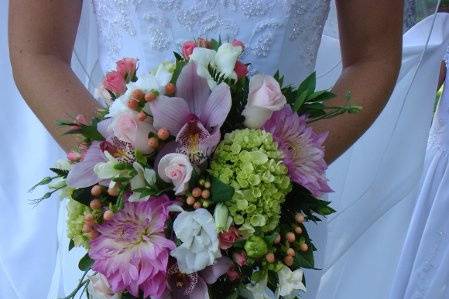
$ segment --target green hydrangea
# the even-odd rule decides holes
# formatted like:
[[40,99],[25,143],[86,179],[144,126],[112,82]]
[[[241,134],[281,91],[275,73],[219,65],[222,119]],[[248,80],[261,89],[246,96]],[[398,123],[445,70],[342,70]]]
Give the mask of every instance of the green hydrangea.
[[88,250],[89,244],[89,240],[87,236],[83,233],[84,215],[91,213],[91,209],[88,207],[72,199],[69,199],[67,209],[68,207],[68,217],[67,221],[68,233],[67,231],[68,238],[74,241],[75,246],[82,246]]
[[271,134],[261,130],[249,129],[242,129],[225,135],[224,139],[217,148],[211,164],[211,174],[235,189],[235,193],[231,200],[225,201],[230,213],[237,225],[245,224],[256,228],[260,228],[264,231],[270,231],[277,227],[279,221],[281,206],[285,199],[286,194],[292,190],[287,168],[282,161],[282,155],[273,139]]

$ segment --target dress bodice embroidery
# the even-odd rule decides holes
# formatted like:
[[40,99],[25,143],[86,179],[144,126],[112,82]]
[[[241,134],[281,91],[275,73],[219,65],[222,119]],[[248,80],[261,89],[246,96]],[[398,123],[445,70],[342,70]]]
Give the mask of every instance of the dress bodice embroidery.
[[330,0],[93,0],[99,31],[100,59],[103,70],[111,69],[117,59],[126,56],[139,58],[141,69],[147,70],[152,68],[159,62],[172,58],[172,52],[178,50],[183,41],[199,37],[218,38],[224,40],[241,39],[246,45],[244,60],[252,63],[251,69],[271,74],[280,68],[289,80],[298,81],[313,70],[324,25],[328,14]]

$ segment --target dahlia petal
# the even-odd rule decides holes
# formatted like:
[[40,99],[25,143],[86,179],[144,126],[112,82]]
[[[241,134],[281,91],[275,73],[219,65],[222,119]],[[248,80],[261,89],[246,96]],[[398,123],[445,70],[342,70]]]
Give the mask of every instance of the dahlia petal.
[[150,108],[153,115],[153,124],[156,129],[164,128],[168,130],[171,134],[175,136],[186,122],[188,117],[191,113],[189,107],[187,103],[184,99],[175,97],[168,97],[163,95],[158,97],[158,99],[150,103]]
[[181,72],[178,78],[176,85],[176,96],[182,98],[187,102],[191,112],[196,115],[200,115],[209,99],[210,91],[207,80],[199,76],[197,72],[197,67],[195,63],[191,62],[184,67]]

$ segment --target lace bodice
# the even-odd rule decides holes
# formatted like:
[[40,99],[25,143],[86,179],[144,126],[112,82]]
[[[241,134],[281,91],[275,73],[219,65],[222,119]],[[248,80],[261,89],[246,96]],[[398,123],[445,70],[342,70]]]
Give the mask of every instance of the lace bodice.
[[330,0],[93,0],[99,31],[100,59],[103,70],[111,69],[117,59],[126,56],[139,58],[141,71],[151,69],[159,62],[172,58],[172,52],[177,51],[183,41],[199,37],[216,38],[220,37],[224,40],[239,39],[245,42],[246,47],[244,60],[252,63],[252,71],[259,71],[271,74],[280,69],[290,81],[298,81],[313,70],[324,24],[328,13]]

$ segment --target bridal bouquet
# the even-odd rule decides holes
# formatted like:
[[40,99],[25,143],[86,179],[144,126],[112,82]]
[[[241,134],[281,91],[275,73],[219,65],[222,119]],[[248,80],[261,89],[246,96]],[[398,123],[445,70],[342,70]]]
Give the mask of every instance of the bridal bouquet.
[[107,73],[98,93],[107,104],[92,121],[80,115],[72,121],[61,122],[71,134],[79,134],[84,138],[77,149],[68,153],[66,161],[60,161],[52,170],[55,176],[45,178],[38,185],[47,185],[51,188],[44,198],[59,190],[68,200],[68,226],[69,250],[76,246],[83,246],[88,252],[79,262],[79,268],[85,273],[76,289],[66,298],[73,298],[78,292],[86,292],[89,298],[292,298],[306,290],[303,268],[314,268],[313,253],[316,249],[304,226],[305,221],[317,221],[335,211],[319,196],[331,191],[325,176],[324,146],[326,134],[314,132],[309,123],[344,113],[356,112],[358,108],[349,104],[341,107],[328,106],[325,102],[335,96],[330,91],[315,91],[315,74],[311,75],[298,86],[285,85],[279,72],[272,76],[261,74],[248,75],[248,65],[239,61],[245,45],[239,41],[225,42],[199,39],[183,43],[181,54],[176,53],[173,61],[163,62],[153,70],[137,77],[137,59],[125,58],[117,62],[116,70]]

